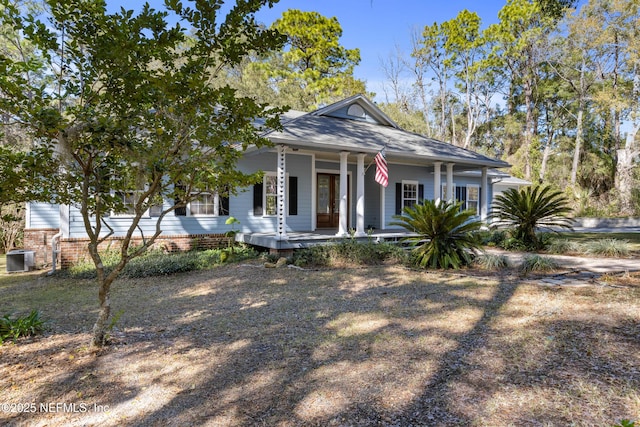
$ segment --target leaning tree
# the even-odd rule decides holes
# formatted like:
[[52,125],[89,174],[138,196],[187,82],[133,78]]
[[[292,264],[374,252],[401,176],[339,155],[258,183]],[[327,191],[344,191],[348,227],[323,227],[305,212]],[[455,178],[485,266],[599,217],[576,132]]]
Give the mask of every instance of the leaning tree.
[[[255,13],[265,5],[272,6],[275,0],[237,0],[230,9],[221,0],[189,2],[166,0],[162,11],[145,4],[139,13],[123,9],[109,14],[105,0],[46,0],[47,13],[36,16],[21,10],[13,0],[0,0],[0,24],[11,26],[35,47],[40,59],[32,62],[0,54],[0,111],[29,130],[30,136],[50,153],[55,151],[60,167],[50,182],[63,184],[52,193],[53,202],[79,207],[89,240],[88,251],[96,267],[100,309],[93,331],[93,345],[103,346],[110,314],[110,286],[130,260],[148,249],[161,233],[163,217],[206,191],[223,193],[255,182],[260,177],[241,173],[235,169],[236,160],[249,145],[266,145],[254,119],[266,117],[265,126],[278,128],[280,111],[238,95],[232,88],[218,83],[219,74],[239,63],[248,52],[267,52],[281,47],[284,41],[277,31],[266,29],[255,21]],[[118,263],[111,269],[105,268],[98,246],[115,233],[105,219],[113,212],[130,214],[130,224],[122,236]],[[159,210],[154,234],[141,236],[140,219],[152,206]],[[37,82],[28,77],[34,73],[48,77]],[[134,237],[142,237],[142,244],[134,244]],[[221,10],[228,10],[227,14],[220,20]],[[176,202],[161,204],[162,199]]]

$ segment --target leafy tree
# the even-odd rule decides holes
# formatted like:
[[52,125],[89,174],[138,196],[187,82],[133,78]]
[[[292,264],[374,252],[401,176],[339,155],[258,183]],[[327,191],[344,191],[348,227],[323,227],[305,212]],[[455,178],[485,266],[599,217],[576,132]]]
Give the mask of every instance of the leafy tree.
[[[447,136],[447,130],[448,90],[447,86],[449,81],[452,65],[446,58],[446,54],[444,48],[445,40],[441,25],[434,21],[434,24],[425,26],[421,38],[416,37],[411,55],[414,59],[415,63],[413,68],[416,70],[417,84],[421,93],[424,94],[425,90],[424,74],[428,71],[433,75],[433,79],[437,81],[438,86],[439,128],[435,137],[445,140]],[[423,104],[426,104],[423,99]]]
[[[11,116],[0,112],[0,175],[2,179],[2,187],[0,187],[0,252],[5,252],[18,244],[19,237],[24,227],[24,203],[29,189],[24,184],[28,177],[25,167],[38,160],[37,156],[30,157],[23,153],[29,150],[31,141],[29,135],[24,127]],[[24,40],[19,32],[10,25],[0,25],[0,51],[2,55],[18,60],[27,61],[38,61],[33,46]],[[51,172],[50,168],[51,164],[47,162],[38,162],[37,167],[29,172],[32,179],[41,178]],[[40,1],[32,0],[25,0],[21,2],[23,9],[32,14],[42,13],[43,7]],[[33,82],[44,83],[43,76],[36,73],[30,73],[25,76]],[[41,185],[41,182],[33,182],[33,187]],[[41,172],[36,178],[36,172]]]
[[291,10],[284,13],[280,19],[273,23],[272,28],[287,36],[287,49],[263,54],[252,52],[239,64],[228,70],[222,79],[237,90],[239,94],[278,106],[285,106],[305,111],[313,110],[322,104],[334,102],[354,94],[366,92],[365,83],[353,77],[353,70],[360,60],[358,49],[346,49],[338,43],[343,30],[336,18],[327,18],[315,12],[303,12],[296,10]]
[[[493,65],[497,73],[501,73],[509,80],[509,113],[514,113],[519,105],[523,106],[525,116],[524,125],[522,131],[523,137],[521,145],[525,179],[531,179],[533,171],[534,136],[536,132],[536,105],[538,101],[537,86],[540,79],[540,68],[546,57],[546,39],[554,23],[553,19],[542,13],[538,3],[527,0],[509,0],[499,13],[499,23],[491,25],[485,32],[486,37],[491,41],[493,48],[492,54],[486,58],[489,65]],[[523,101],[517,101],[520,93]]]
[[577,0],[536,0],[539,5],[540,9],[545,15],[557,20],[561,19],[564,15],[567,10],[572,7],[577,3]]
[[497,227],[502,226],[515,227],[514,237],[524,244],[527,248],[536,250],[541,248],[541,243],[535,232],[542,228],[571,228],[572,220],[569,215],[572,210],[569,206],[566,198],[562,192],[554,190],[549,187],[535,186],[537,187],[528,187],[518,190],[512,188],[497,196],[494,200],[491,218],[497,220],[492,224]]
[[[260,178],[256,175],[247,175],[235,170],[236,161],[250,144],[262,146],[268,143],[254,126],[256,117],[265,117],[267,126],[277,129],[279,110],[238,95],[230,86],[212,84],[221,70],[239,63],[248,52],[264,53],[282,46],[283,38],[275,31],[262,28],[255,22],[254,13],[272,0],[238,0],[222,21],[217,17],[222,1],[185,3],[178,0],[166,0],[166,10],[158,11],[146,4],[138,15],[124,9],[108,15],[105,0],[46,0],[50,11],[46,23],[22,11],[10,0],[0,0],[0,20],[3,25],[10,25],[40,52],[41,61],[27,61],[5,55],[0,56],[0,112],[25,126],[44,152],[40,159],[58,152],[56,159],[63,166],[51,180],[65,185],[50,192],[53,202],[78,205],[89,241],[88,250],[96,268],[100,309],[93,331],[93,345],[103,346],[110,315],[110,287],[130,260],[142,254],[162,234],[162,219],[206,190],[225,194],[229,189],[248,185]],[[111,269],[106,269],[99,251],[100,244],[116,233],[105,220],[112,213],[129,213],[128,227],[122,236],[118,263]],[[152,207],[158,207],[163,200],[177,201],[170,206],[162,204],[153,235],[144,235],[139,227],[142,216]],[[33,72],[51,76],[49,85],[36,84],[29,77]],[[171,26],[167,21],[169,14],[177,16],[179,22]],[[140,245],[134,245],[134,237],[143,238]]]
[[571,94],[568,98],[575,100],[574,107],[576,122],[574,150],[570,181],[574,187],[577,181],[580,159],[584,146],[584,123],[588,105],[598,74],[599,67],[596,61],[597,56],[595,51],[599,45],[598,21],[599,17],[588,13],[581,16],[568,15],[565,21],[567,26],[561,26],[559,33],[555,39],[556,49],[552,50],[554,54],[549,62],[557,74],[566,84]]
[[293,8],[282,14],[282,18],[275,21],[271,27],[287,37],[286,49],[278,55],[277,61],[269,62],[269,75],[277,80],[278,91],[298,97],[296,102],[291,98],[291,107],[306,110],[323,103],[329,103],[351,95],[365,92],[365,83],[353,77],[353,69],[360,61],[360,49],[345,49],[340,43],[342,28],[336,17],[328,18],[316,12],[304,12]]
[[491,73],[488,67],[483,65],[482,60],[485,54],[486,44],[480,30],[481,21],[478,15],[465,9],[458,14],[455,19],[442,23],[441,28],[445,40],[444,47],[447,56],[447,60],[452,66],[457,78],[456,86],[460,92],[460,97],[464,106],[466,127],[462,145],[465,149],[470,147],[472,138],[477,129],[480,118],[485,108],[489,107],[490,99],[493,91]]
[[475,214],[472,210],[461,211],[461,203],[441,202],[425,200],[423,204],[417,204],[403,209],[403,214],[394,216],[396,220],[390,224],[401,226],[411,232],[417,233],[419,235],[406,239],[415,247],[413,251],[417,264],[424,268],[458,268],[470,264],[473,260],[473,250],[479,248],[481,244],[476,233],[482,225],[481,221],[474,219]]

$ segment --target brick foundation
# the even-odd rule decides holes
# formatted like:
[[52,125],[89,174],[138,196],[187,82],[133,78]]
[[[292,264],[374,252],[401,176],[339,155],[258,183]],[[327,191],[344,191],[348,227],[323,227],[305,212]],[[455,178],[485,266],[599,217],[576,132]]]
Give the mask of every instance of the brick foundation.
[[[200,250],[213,249],[227,247],[229,243],[229,238],[223,234],[208,234],[204,235],[175,235],[161,236],[157,238],[152,248],[159,249],[169,253],[199,249]],[[70,238],[68,239],[61,239],[61,264],[62,268],[66,268],[80,261],[90,259],[87,248],[89,240],[85,238]],[[117,250],[124,238],[120,237],[113,237],[102,243],[99,248],[100,250],[113,249]],[[142,238],[133,238],[131,244],[132,246],[142,244]]]
[[[229,243],[229,238],[223,234],[208,234],[204,235],[174,235],[160,236],[153,245],[153,249],[160,249],[168,253],[185,251],[197,249],[213,249],[227,247]],[[51,238],[58,233],[59,229],[48,228],[46,229],[24,229],[24,249],[35,250],[36,268],[43,268],[51,265]],[[87,247],[89,240],[85,238],[60,239],[60,246],[61,252],[58,259],[59,264],[62,268],[66,268],[80,261],[89,259]],[[100,250],[110,249],[118,249],[123,239],[122,237],[112,237],[100,245]],[[138,245],[142,243],[141,238],[133,238],[131,245]]]
[[24,249],[35,251],[35,258],[36,268],[41,268],[51,264],[52,260],[51,247],[51,238],[60,231],[56,228],[43,228],[41,229],[25,229],[23,242]]

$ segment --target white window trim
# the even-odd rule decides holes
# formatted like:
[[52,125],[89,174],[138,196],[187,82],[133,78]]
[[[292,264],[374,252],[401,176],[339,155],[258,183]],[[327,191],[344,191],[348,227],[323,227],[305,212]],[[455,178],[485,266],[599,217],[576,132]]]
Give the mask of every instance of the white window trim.
[[[263,179],[262,204],[263,209],[262,213],[262,217],[269,218],[273,218],[277,217],[277,213],[275,214],[267,214],[267,193],[266,178],[269,176],[273,177],[277,179],[277,172],[268,171],[270,172],[264,172]],[[286,217],[289,217],[289,190],[289,174],[287,171],[286,176],[286,181],[285,202],[287,207],[286,212]]]
[[476,202],[476,211],[475,215],[480,215],[480,208],[481,210],[480,201],[480,192],[481,188],[480,185],[474,184],[467,184],[466,189],[467,187],[467,198],[465,201],[465,209],[469,209],[468,205],[469,199],[469,189],[472,188],[476,188],[478,192],[478,198],[475,200],[471,200]]
[[[401,206],[403,210],[406,205],[405,204],[405,200],[410,200],[415,201],[415,204],[418,204],[420,202],[419,197],[419,181],[415,180],[402,180],[401,183],[402,184],[401,189],[402,195],[401,200],[402,204]],[[416,196],[415,199],[408,199],[410,198],[405,199],[405,185],[415,185]]]
[[[219,214],[220,200],[218,192],[213,192],[203,191],[205,192],[200,192],[190,193],[195,197],[187,203],[186,208],[186,215],[184,216],[190,217],[194,217],[198,218],[203,217],[216,217],[220,216]],[[191,211],[191,204],[195,198],[204,195],[213,195],[213,214],[193,214]]]
[[[448,201],[446,197],[446,187],[447,183],[445,182],[441,184],[441,200],[444,201]],[[457,202],[456,195],[456,188],[458,187],[455,182],[452,183],[453,191],[453,199],[456,203]]]
[[[137,215],[129,213],[117,213],[112,210],[110,213],[110,217],[117,218],[133,218]],[[144,190],[139,190],[137,191],[112,191],[111,195],[115,195],[118,193],[130,194],[137,193],[142,193]],[[159,216],[150,216],[150,207],[142,214],[141,218],[156,218]],[[164,202],[162,206],[164,210]]]

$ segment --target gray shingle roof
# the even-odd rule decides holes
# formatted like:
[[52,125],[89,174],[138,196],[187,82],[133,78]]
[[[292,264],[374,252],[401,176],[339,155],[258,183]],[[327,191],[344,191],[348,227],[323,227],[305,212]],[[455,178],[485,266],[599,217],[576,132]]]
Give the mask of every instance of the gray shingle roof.
[[458,165],[481,166],[500,168],[509,166],[509,164],[460,147],[390,126],[362,121],[308,113],[284,122],[282,131],[272,131],[267,135],[274,143],[283,143],[294,146],[323,151],[340,151],[344,150],[353,152],[376,153],[386,145],[386,152],[388,161],[411,162],[432,164],[434,161],[453,162]]

